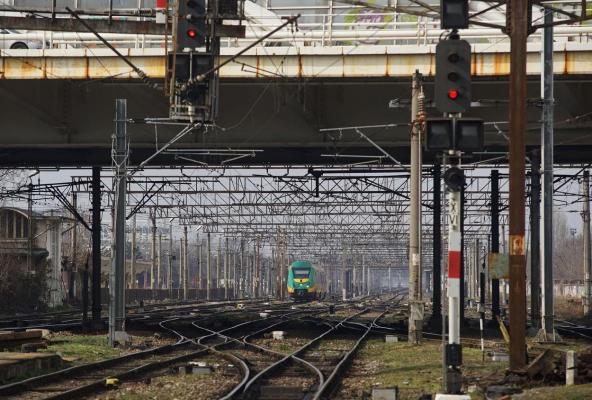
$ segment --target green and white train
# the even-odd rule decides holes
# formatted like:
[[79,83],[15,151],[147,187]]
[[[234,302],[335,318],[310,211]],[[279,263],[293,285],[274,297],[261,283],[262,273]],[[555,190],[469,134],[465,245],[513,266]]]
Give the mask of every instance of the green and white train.
[[294,300],[306,301],[307,300],[322,299],[326,293],[326,286],[325,273],[321,268],[313,266],[311,262],[307,261],[295,261],[289,266],[288,270],[287,289],[289,297]]

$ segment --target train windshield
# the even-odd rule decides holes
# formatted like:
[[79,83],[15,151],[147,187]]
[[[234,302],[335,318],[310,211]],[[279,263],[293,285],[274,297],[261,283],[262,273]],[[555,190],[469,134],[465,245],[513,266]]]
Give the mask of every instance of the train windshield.
[[293,269],[293,274],[295,278],[307,278],[309,275],[309,269]]

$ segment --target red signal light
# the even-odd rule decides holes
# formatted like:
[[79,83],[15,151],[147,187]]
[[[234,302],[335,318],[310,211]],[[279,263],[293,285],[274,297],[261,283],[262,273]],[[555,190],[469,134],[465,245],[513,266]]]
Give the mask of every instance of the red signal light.
[[186,33],[189,38],[193,39],[197,37],[197,31],[194,29],[188,29]]
[[458,90],[454,89],[449,89],[448,92],[448,98],[452,100],[456,100],[459,96],[459,94]]

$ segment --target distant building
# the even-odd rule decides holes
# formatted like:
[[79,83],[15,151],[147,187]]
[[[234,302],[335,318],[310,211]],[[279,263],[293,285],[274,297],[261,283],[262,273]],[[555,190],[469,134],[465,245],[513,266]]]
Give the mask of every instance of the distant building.
[[13,207],[0,207],[0,255],[7,256],[26,267],[30,266],[33,272],[40,265],[48,265],[48,286],[49,290],[48,305],[54,306],[63,304],[66,294],[62,270],[62,236],[65,224],[72,224],[72,219],[60,215],[52,214],[48,215]]

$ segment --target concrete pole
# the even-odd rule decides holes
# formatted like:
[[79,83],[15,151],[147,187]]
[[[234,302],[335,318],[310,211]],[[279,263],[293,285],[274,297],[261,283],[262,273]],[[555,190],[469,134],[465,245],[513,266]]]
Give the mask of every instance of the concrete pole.
[[172,224],[169,227],[169,251],[168,260],[167,283],[167,287],[169,291],[169,299],[173,299],[173,258],[174,254],[173,249],[173,235]]
[[410,201],[409,252],[409,302],[410,308],[408,328],[408,339],[410,343],[417,343],[421,342],[422,335],[423,311],[423,305],[421,302],[421,252],[420,248],[421,234],[421,134],[420,124],[416,123],[419,111],[419,101],[421,90],[421,75],[416,71],[413,76],[412,83],[411,115],[412,127],[411,135],[410,178]]
[[229,241],[228,237],[226,238],[225,239],[225,247],[224,268],[224,297],[227,301],[229,298],[229,285],[228,281],[229,275]]
[[157,230],[156,225],[155,211],[154,210],[151,216],[152,223],[151,249],[151,270],[150,285],[150,289],[155,289],[156,287],[156,247],[156,234]]
[[590,237],[590,179],[589,172],[587,169],[583,174],[582,186],[583,202],[583,209],[582,213],[583,225],[584,273],[584,286],[583,301],[584,315],[587,316],[590,312],[590,308],[591,280],[590,282],[592,263],[592,251]]
[[202,243],[200,238],[199,237],[199,233],[196,238],[197,248],[197,264],[198,262],[197,269],[197,275],[196,284],[197,288],[196,293],[196,299],[199,299],[199,295],[200,291],[202,288],[202,266],[203,262],[202,257]]
[[480,241],[477,237],[474,242],[473,275],[473,297],[477,303],[477,298],[480,293],[479,287],[480,267]]
[[342,251],[342,255],[341,260],[342,258],[341,272],[340,287],[341,291],[342,299],[344,302],[347,298],[347,294],[346,277],[346,258],[345,247],[343,247]]
[[234,239],[233,242],[233,249],[232,253],[233,259],[233,263],[232,284],[232,299],[236,299],[238,294],[237,277],[237,258],[236,243]]
[[255,245],[254,266],[255,273],[254,274],[254,289],[255,297],[261,297],[260,287],[261,281],[261,268],[260,245],[260,238],[258,235],[255,241]]
[[[542,159],[543,163],[542,220],[541,260],[542,306],[542,330],[543,338],[547,340],[555,340],[554,321],[553,278],[553,184],[554,178],[553,165],[554,159],[553,148],[554,144],[553,115],[554,102],[553,91],[553,26],[547,26],[543,30],[543,49],[542,56],[543,72],[541,90],[543,98],[542,122]],[[549,25],[553,23],[553,12],[545,9],[544,24]]]
[[184,259],[185,255],[183,238],[181,237],[179,240],[180,247],[179,248],[179,261],[178,268],[179,284],[177,294],[177,298],[180,299],[182,298],[182,294],[183,288],[185,284],[184,279],[184,265],[185,261]]
[[281,279],[280,277],[281,285],[281,299],[284,300],[286,299],[287,283],[287,260],[286,256],[287,248],[287,234],[285,230],[280,230],[281,238],[281,250],[280,265],[280,269]]
[[184,226],[184,239],[183,237],[184,245],[183,247],[184,251],[183,261],[184,259],[183,268],[183,299],[185,302],[188,298],[188,276],[189,278],[188,270],[188,266],[189,262],[188,257],[188,231],[187,226]]
[[137,236],[136,232],[137,222],[136,216],[135,212],[133,216],[132,229],[131,245],[130,276],[130,288],[134,289],[137,287],[136,280],[136,258]]
[[351,292],[352,297],[356,297],[357,295],[357,275],[355,260],[353,257],[353,253],[352,255],[352,294]]
[[366,267],[364,261],[364,254],[362,254],[361,256],[361,260],[362,280],[362,285],[361,290],[362,294],[366,294],[367,292],[367,276]]
[[215,287],[217,291],[215,296],[218,296],[218,290],[221,286],[220,271],[221,264],[222,244],[222,239],[220,238],[219,237],[218,242],[216,261],[216,274]]
[[157,254],[156,252],[157,259],[156,263],[157,269],[157,273],[156,288],[161,290],[162,286],[162,278],[161,274],[162,264],[162,233],[160,232],[158,233],[157,250]]
[[206,267],[206,298],[209,302],[211,299],[211,235],[209,231],[207,234],[207,255],[206,262],[207,260]]
[[242,300],[246,297],[246,284],[245,279],[246,271],[244,255],[244,239],[241,238],[240,245],[240,256],[239,285],[239,295]]
[[116,99],[114,158],[116,171],[114,184],[115,188],[114,232],[111,249],[112,255],[109,291],[110,295],[109,308],[109,344],[115,347],[117,340],[117,332],[124,331],[125,311],[125,235],[127,174],[126,167],[128,160],[128,151],[126,126],[127,114],[127,104],[125,99]]

